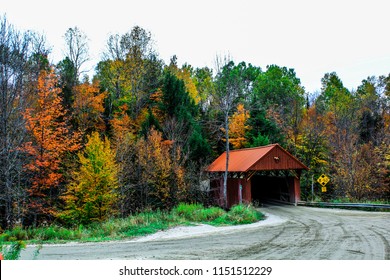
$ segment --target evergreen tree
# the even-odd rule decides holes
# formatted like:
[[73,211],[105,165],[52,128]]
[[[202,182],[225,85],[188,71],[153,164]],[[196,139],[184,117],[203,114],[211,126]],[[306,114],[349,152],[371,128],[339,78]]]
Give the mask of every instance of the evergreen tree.
[[184,82],[176,77],[171,71],[166,71],[163,84],[162,91],[163,95],[162,96],[161,110],[165,112],[168,117],[176,117],[180,121],[184,121],[188,123],[191,121],[191,117],[196,115],[196,106],[193,99],[191,98],[186,90]]

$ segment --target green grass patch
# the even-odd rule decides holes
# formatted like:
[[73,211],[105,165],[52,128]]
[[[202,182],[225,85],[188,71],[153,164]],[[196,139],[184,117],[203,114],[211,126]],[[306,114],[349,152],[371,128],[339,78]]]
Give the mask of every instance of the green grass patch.
[[204,208],[203,205],[199,204],[187,204],[181,203],[170,212],[174,215],[177,215],[187,221],[192,222],[205,222],[205,223],[213,221],[218,218],[225,214],[224,210],[218,207],[216,207]]
[[345,198],[338,198],[330,201],[332,203],[356,203],[373,204],[390,204],[390,201],[386,200],[361,200]]
[[161,230],[165,230],[180,225],[189,225],[203,223],[220,226],[227,225],[235,225],[252,223],[263,219],[263,215],[250,205],[238,205],[231,208],[229,212],[217,207],[212,207],[206,208],[200,204],[187,204],[181,203],[170,211],[147,211],[124,218],[120,218],[110,219],[104,222],[85,225],[76,226],[72,228],[68,228],[58,225],[34,228],[30,227],[26,228],[16,227],[14,229],[4,231],[0,236],[0,244],[11,244],[16,241],[25,241],[29,243],[58,243],[70,241],[77,241],[82,242],[97,241],[116,240],[152,234]]

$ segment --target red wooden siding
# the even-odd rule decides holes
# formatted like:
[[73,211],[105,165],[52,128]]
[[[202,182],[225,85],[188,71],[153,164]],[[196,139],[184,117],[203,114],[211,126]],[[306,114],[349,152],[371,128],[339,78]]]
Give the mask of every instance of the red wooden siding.
[[272,149],[265,155],[261,158],[253,165],[248,170],[291,170],[306,169],[308,168],[304,165],[293,156],[287,152],[278,145],[277,145]]
[[251,180],[247,181],[246,179],[230,178],[229,178],[227,186],[228,206],[229,207],[233,206],[234,205],[240,204],[240,192],[239,188],[240,184],[242,186],[241,195],[242,196],[241,201],[243,203],[250,203],[252,199],[251,196]]

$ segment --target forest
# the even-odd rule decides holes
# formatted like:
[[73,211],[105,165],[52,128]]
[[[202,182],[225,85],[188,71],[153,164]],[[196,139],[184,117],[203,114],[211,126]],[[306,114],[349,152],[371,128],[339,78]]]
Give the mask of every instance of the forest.
[[[346,89],[336,72],[324,73],[319,92],[307,92],[293,69],[272,64],[263,69],[247,62],[235,62],[227,56],[216,58],[215,69],[193,67],[187,64],[177,66],[177,57],[173,55],[168,65],[161,59],[153,45],[151,32],[137,26],[132,27],[126,34],[109,35],[104,51],[92,77],[87,77],[83,67],[89,59],[87,35],[77,27],[69,28],[64,35],[65,56],[56,65],[50,62],[51,50],[44,36],[32,31],[20,31],[3,16],[0,20],[0,227],[4,229],[16,226],[39,226],[57,222],[65,225],[82,224],[106,220],[111,217],[122,217],[148,209],[171,209],[182,202],[197,202],[209,205],[213,203],[207,192],[203,192],[199,186],[208,178],[205,169],[225,148],[236,149],[279,143],[311,169],[301,175],[302,200],[390,201],[390,75],[366,78],[354,89]],[[312,180],[322,174],[327,174],[331,179],[326,193],[321,193],[321,186],[315,182],[315,198],[311,193]]]

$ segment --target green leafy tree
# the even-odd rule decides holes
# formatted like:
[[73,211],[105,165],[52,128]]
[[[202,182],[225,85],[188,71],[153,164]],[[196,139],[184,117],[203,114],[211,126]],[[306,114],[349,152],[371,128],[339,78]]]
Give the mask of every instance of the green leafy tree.
[[111,149],[109,140],[106,137],[103,141],[97,132],[94,132],[88,139],[84,152],[78,154],[80,166],[79,170],[74,173],[74,181],[67,186],[67,190],[62,197],[65,203],[65,210],[61,212],[58,216],[65,221],[70,222],[76,222],[86,224],[95,221],[102,221],[116,213],[116,204],[118,200],[118,193],[117,195],[118,183],[117,173],[118,168],[115,159],[115,154]]
[[252,147],[267,145],[271,143],[284,143],[285,139],[280,127],[278,125],[273,119],[268,117],[265,109],[260,107],[261,108],[252,108],[251,112],[251,116],[248,120],[248,124],[251,128],[247,133],[247,137],[249,141],[249,146]]
[[162,67],[162,62],[157,57],[152,47],[151,33],[138,26],[134,26],[131,31],[121,35],[118,34],[110,36],[107,42],[107,49],[105,53],[105,59],[98,64],[96,77],[99,81],[103,91],[108,91],[108,96],[106,102],[106,113],[108,118],[112,119],[115,113],[126,104],[128,114],[134,119],[138,117],[147,101],[158,85]]
[[194,82],[198,92],[200,99],[199,106],[202,112],[206,112],[209,107],[208,101],[210,97],[214,95],[215,87],[214,88],[213,75],[212,70],[206,67],[202,68],[196,68],[194,72]]
[[299,125],[303,116],[303,110],[305,102],[304,94],[304,90],[294,70],[284,67],[280,67],[276,65],[267,66],[267,71],[259,73],[253,85],[252,95],[250,100],[251,106],[251,119],[249,123],[253,130],[250,134],[252,135],[252,141],[254,142],[261,138],[267,138],[272,142],[285,142],[282,140],[292,140],[295,144],[299,133]]
[[179,79],[178,77],[169,70],[167,70],[164,77],[160,107],[161,110],[165,116],[163,128],[164,134],[167,139],[174,141],[174,149],[180,147],[181,150],[189,150],[191,159],[197,161],[204,159],[208,154],[210,150],[207,142],[203,135],[203,131],[198,123],[197,118],[199,114],[199,106],[195,104],[195,102],[186,89],[184,81]]
[[317,109],[321,112],[341,110],[344,105],[347,105],[347,99],[352,98],[351,94],[347,88],[345,88],[341,80],[335,72],[330,73],[326,73],[321,80],[322,87],[321,89],[321,93],[316,100],[316,105]]

